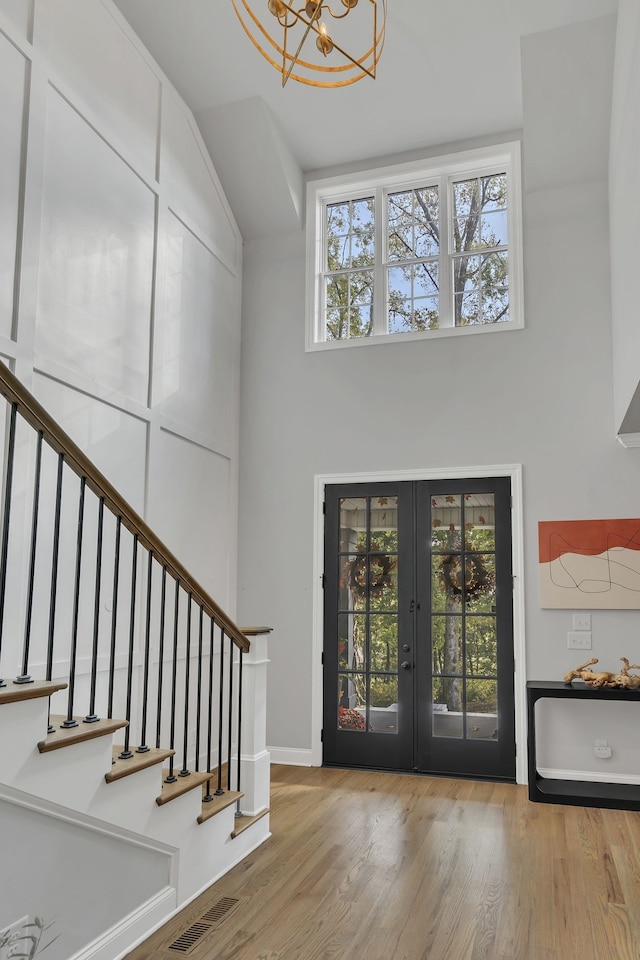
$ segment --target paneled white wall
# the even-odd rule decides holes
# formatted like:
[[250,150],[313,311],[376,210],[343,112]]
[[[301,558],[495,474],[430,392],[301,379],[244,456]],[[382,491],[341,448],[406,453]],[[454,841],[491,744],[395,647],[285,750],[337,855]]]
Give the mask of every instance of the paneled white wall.
[[[0,0],[0,354],[221,606],[233,616],[235,599],[241,238],[192,116],[110,0]],[[17,581],[27,562],[24,534],[29,524],[29,455],[18,457],[7,615],[13,630],[5,632],[3,661],[12,642],[19,660],[24,594]],[[33,614],[39,634],[45,630],[46,610]]]

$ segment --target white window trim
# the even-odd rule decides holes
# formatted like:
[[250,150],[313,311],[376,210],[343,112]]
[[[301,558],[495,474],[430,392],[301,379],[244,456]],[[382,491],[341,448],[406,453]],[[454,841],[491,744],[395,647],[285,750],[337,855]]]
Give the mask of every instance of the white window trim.
[[[515,141],[432,158],[404,163],[371,170],[308,181],[306,196],[306,351],[339,349],[404,342],[411,340],[429,340],[445,337],[494,333],[524,328],[521,149],[520,141]],[[509,204],[508,208],[510,320],[499,324],[481,324],[455,328],[446,313],[442,317],[443,325],[437,330],[389,334],[385,333],[351,339],[327,341],[319,338],[324,332],[324,322],[321,313],[320,278],[323,270],[324,248],[323,206],[325,202],[353,198],[355,193],[380,195],[390,191],[415,186],[416,181],[441,181],[449,192],[452,182],[467,174],[478,175],[493,171],[502,164],[506,170]],[[376,283],[377,315],[384,291]]]

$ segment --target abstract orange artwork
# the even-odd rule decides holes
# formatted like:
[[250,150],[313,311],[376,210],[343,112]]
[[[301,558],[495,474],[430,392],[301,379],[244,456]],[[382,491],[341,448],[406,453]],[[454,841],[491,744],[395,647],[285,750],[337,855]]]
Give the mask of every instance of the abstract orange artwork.
[[640,609],[640,519],[613,519],[609,520],[543,521],[538,523],[539,543],[540,605],[544,608],[595,609]]

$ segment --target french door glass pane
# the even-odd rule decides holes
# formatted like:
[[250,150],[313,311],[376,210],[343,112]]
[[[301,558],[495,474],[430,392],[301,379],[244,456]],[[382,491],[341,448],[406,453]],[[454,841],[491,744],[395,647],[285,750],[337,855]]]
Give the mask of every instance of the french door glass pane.
[[467,711],[466,715],[467,731],[467,736],[477,739],[487,739],[498,740],[497,691],[497,680],[469,680],[466,685],[467,689]]
[[491,612],[495,610],[495,554],[467,554],[464,565],[464,578],[466,611],[470,613]]
[[466,664],[468,676],[475,676],[496,677],[497,671],[497,648],[496,625],[495,617],[466,617]]
[[339,695],[337,724],[339,729],[345,729],[366,732],[366,676],[362,674],[349,673],[351,674],[339,673],[338,678]]
[[463,620],[461,616],[433,616],[432,624],[433,672],[434,676],[453,673],[461,675],[462,671],[463,641]]
[[364,668],[366,645],[366,625],[364,615],[356,614],[338,614],[338,664],[341,669],[358,670]]
[[449,709],[449,704],[458,704],[462,702],[462,681],[457,678],[442,678],[433,679],[433,737],[463,738],[463,714],[461,709],[453,710]]
[[370,680],[370,728],[373,732],[387,734],[397,734],[398,688],[397,675],[371,675]]
[[369,666],[371,670],[397,673],[398,665],[398,624],[396,615],[381,615],[370,618],[369,654]]

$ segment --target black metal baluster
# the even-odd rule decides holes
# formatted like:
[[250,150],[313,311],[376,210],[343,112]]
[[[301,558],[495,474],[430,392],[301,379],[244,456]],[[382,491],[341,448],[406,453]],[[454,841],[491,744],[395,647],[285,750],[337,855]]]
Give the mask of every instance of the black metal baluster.
[[[14,462],[17,404],[13,403],[11,410],[7,449],[4,506],[3,515],[3,521],[2,544],[0,550],[0,653],[1,655],[4,624],[8,547],[10,522],[11,502]],[[7,686],[5,681],[0,678],[0,688]]]
[[166,579],[167,569],[165,564],[162,569],[161,594],[161,607],[159,633],[159,652],[157,690],[156,740],[156,748],[160,749],[161,739],[162,701],[163,671],[164,647],[165,613],[166,587]]
[[[55,618],[56,610],[60,531],[64,455],[59,452],[57,475],[53,533],[51,576],[48,635],[46,672],[45,677],[47,681],[51,680],[53,673],[54,639],[55,633]],[[48,733],[53,733],[55,728],[49,722],[48,727]]]
[[231,791],[232,746],[233,695],[233,654],[234,648],[232,636],[229,636],[229,689],[228,712],[228,732],[227,755],[227,790]]
[[118,515],[116,525],[114,552],[114,574],[113,579],[112,602],[111,638],[110,649],[109,675],[108,688],[108,718],[113,719],[113,707],[116,649],[117,631],[117,620],[119,585],[120,548],[122,520]]
[[201,715],[202,677],[202,658],[203,636],[203,616],[204,612],[202,604],[200,607],[199,621],[198,657],[197,680],[196,728],[195,755],[195,771],[199,772],[200,735]]
[[131,759],[133,755],[129,748],[130,736],[130,727],[132,696],[135,636],[135,617],[136,603],[138,535],[134,533],[132,552],[131,593],[130,602],[129,649],[127,671],[127,686],[125,716],[128,724],[125,730],[124,743],[122,752],[118,755],[119,759]]
[[96,572],[94,590],[94,613],[93,636],[89,712],[84,719],[85,723],[96,723],[99,719],[95,711],[96,699],[98,652],[101,587],[102,560],[103,546],[104,504],[104,500],[102,496],[99,500],[97,531],[96,558]]
[[219,719],[218,742],[218,759],[217,782],[217,788],[214,795],[221,795],[225,792],[222,786],[222,761],[223,729],[224,705],[224,645],[225,633],[224,628],[221,628],[220,659],[219,696]]
[[191,636],[191,619],[192,595],[189,591],[187,605],[187,622],[186,645],[185,668],[184,720],[183,751],[183,766],[179,775],[182,777],[190,776],[190,772],[187,766],[189,709],[190,677],[190,658]]
[[[210,619],[209,690],[207,718],[208,716],[207,748],[207,772],[211,773],[212,749],[213,723],[213,688],[214,668],[215,624],[213,618]],[[206,792],[202,802],[209,802],[213,800],[213,796],[211,793],[211,780],[209,779],[206,784]]]
[[[237,781],[236,790],[241,793],[241,746],[242,724],[242,701],[243,679],[243,650],[239,647],[238,672],[238,711],[237,734]],[[237,802],[236,816],[240,816],[240,798]]]
[[152,584],[152,571],[153,555],[149,549],[148,556],[147,583],[146,623],[145,630],[145,649],[143,673],[143,690],[140,745],[137,748],[136,753],[148,753],[150,749],[146,742],[147,710],[147,703],[149,684],[150,640],[151,606]]
[[24,684],[34,682],[28,673],[34,587],[38,523],[40,496],[40,487],[42,454],[43,432],[38,430],[37,439],[32,515],[30,559],[27,589],[27,599],[23,653],[22,672],[14,682],[20,684]]
[[[173,649],[172,674],[171,706],[170,727],[170,740],[169,749],[174,750],[175,733],[176,697],[177,673],[178,624],[179,608],[179,596],[180,584],[176,579],[175,601],[174,608],[174,626]],[[169,772],[164,782],[168,784],[177,782],[177,778],[174,774],[174,759],[172,754],[169,763]]]
[[79,611],[82,551],[84,520],[84,510],[86,478],[82,476],[80,484],[76,550],[76,561],[73,612],[71,650],[69,672],[69,687],[67,716],[61,727],[66,728],[72,728],[78,726],[77,722],[73,717],[73,709],[75,689],[75,675],[76,671]]

